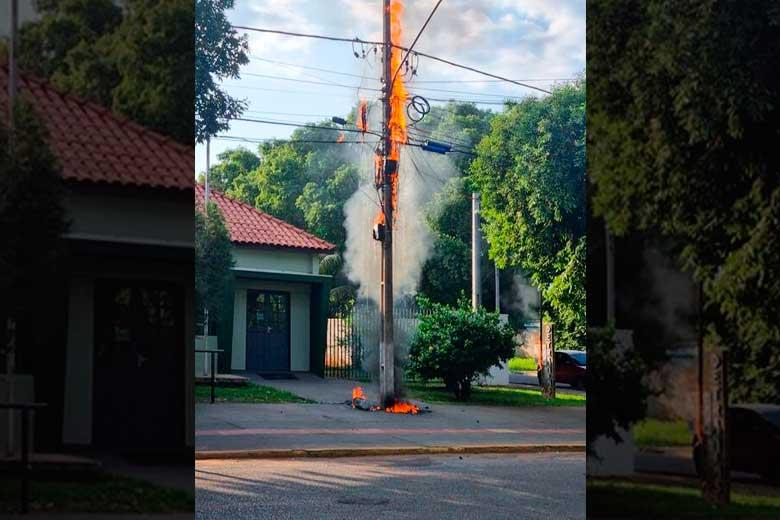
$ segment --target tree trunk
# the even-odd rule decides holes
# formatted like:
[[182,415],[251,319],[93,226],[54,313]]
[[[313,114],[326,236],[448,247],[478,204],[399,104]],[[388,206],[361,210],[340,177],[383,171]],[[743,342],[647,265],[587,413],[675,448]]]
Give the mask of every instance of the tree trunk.
[[540,376],[541,392],[543,397],[551,399],[555,399],[555,380],[554,357],[554,341],[552,324],[544,323],[540,333],[542,350],[541,355],[541,367]]
[[729,452],[727,424],[728,400],[727,369],[727,359],[725,350],[710,339],[705,339],[703,351],[703,382],[704,386],[703,405],[703,435],[699,449],[701,457],[700,467],[701,471],[703,497],[710,504],[721,507],[730,504]]

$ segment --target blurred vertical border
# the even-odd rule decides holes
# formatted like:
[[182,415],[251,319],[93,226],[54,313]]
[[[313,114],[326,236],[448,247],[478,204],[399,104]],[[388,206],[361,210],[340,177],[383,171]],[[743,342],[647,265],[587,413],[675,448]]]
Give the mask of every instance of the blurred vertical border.
[[194,225],[194,5],[192,1],[108,0],[18,1],[17,22],[13,23],[11,0],[0,4],[0,315],[0,515],[22,511],[52,513],[165,513],[194,516],[193,461]]
[[780,3],[768,0],[751,2],[695,0],[595,0],[587,2],[587,109],[589,200],[587,297],[589,373],[587,420],[588,451],[588,518],[780,517],[780,320],[780,252],[776,235],[780,227],[780,81],[775,71],[780,60]]

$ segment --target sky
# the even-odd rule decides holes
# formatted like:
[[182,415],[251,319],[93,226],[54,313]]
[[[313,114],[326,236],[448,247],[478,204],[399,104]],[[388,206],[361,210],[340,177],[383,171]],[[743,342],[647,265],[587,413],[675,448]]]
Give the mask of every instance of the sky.
[[[546,89],[562,80],[580,77],[585,71],[585,0],[444,0],[415,46],[416,50],[512,79],[522,80]],[[248,32],[250,63],[242,68],[242,78],[224,80],[223,85],[229,94],[248,101],[248,110],[243,117],[303,123],[320,121],[333,116],[345,116],[356,104],[359,98],[376,99],[381,67],[371,47],[306,38]],[[227,13],[230,22],[236,25],[368,40],[381,40],[382,0],[236,0],[234,9]],[[520,98],[541,93],[510,83],[495,81],[480,75],[420,57],[417,63],[417,74],[407,90],[431,98],[477,100],[499,104],[506,97]],[[235,121],[223,135],[253,139],[286,138],[296,129],[292,127]],[[405,0],[403,23],[403,44],[409,46],[437,0]],[[216,163],[219,152],[239,146],[255,149],[256,144],[214,139],[211,143],[211,164]],[[205,144],[196,147],[196,173],[204,170],[206,162]],[[483,107],[501,111],[501,105],[478,104]]]

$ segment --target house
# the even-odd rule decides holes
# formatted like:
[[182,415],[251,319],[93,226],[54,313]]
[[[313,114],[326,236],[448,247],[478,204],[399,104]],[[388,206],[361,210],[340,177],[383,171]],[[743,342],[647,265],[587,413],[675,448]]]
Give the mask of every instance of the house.
[[[318,274],[321,258],[335,249],[334,245],[292,225],[260,211],[249,205],[233,200],[218,192],[209,190],[209,201],[216,204],[224,217],[233,246],[232,253],[235,262],[231,287],[219,317],[218,346],[223,350],[218,365],[220,371],[249,371],[257,373],[311,372],[323,377],[328,311],[328,299],[331,277]],[[205,190],[200,184],[196,189],[196,205],[202,208]]]
[[[48,83],[21,74],[18,85],[19,96],[29,102],[49,133],[49,144],[60,165],[66,192],[64,203],[71,226],[65,238],[67,254],[58,267],[59,281],[41,296],[40,316],[17,324],[16,372],[20,381],[32,381],[26,397],[49,405],[35,417],[35,450],[42,451],[73,448],[127,452],[193,453],[193,427],[192,355],[187,346],[194,342],[194,203],[194,151],[95,104],[59,92]],[[0,67],[0,117],[7,117],[7,67]]]

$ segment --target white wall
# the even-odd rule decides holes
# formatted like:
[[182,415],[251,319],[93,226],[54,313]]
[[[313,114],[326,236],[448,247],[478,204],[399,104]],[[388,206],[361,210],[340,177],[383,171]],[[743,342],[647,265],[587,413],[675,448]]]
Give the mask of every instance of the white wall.
[[276,249],[267,249],[238,246],[231,249],[235,263],[234,269],[307,274],[319,274],[319,261],[321,255],[304,251]]
[[110,241],[121,243],[140,243],[189,247],[194,246],[194,233],[192,213],[192,201],[177,197],[170,199],[159,197],[145,197],[141,205],[137,196],[122,194],[69,191],[65,198],[65,206],[69,217],[72,221],[67,237],[80,239]]
[[310,371],[310,288],[308,284],[239,279],[235,283],[234,304],[233,339],[231,362],[231,368],[235,370],[246,370],[246,307],[247,289],[258,289],[290,292],[290,317],[291,335],[290,339],[291,357],[291,371]]

